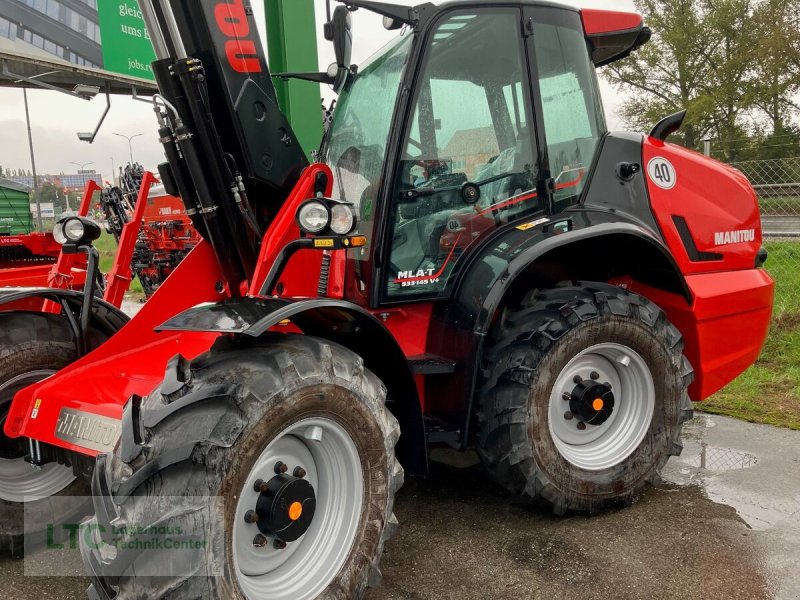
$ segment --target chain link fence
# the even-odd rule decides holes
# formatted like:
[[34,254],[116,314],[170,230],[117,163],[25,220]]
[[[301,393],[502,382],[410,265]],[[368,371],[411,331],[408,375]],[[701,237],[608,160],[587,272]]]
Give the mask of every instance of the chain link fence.
[[786,144],[772,147],[774,153],[783,156],[778,158],[733,161],[725,160],[730,148],[721,148],[711,152],[713,156],[730,164],[745,174],[753,185],[759,197],[763,234],[769,257],[766,267],[776,281],[775,318],[779,319],[794,313],[800,314],[800,147],[796,144]]

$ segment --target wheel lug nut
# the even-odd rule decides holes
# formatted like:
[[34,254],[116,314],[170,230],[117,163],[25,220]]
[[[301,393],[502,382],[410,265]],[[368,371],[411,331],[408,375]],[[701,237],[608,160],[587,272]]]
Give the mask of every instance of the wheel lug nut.
[[582,431],[586,429],[586,425],[584,422],[580,421],[577,424],[577,426],[578,430]]
[[593,380],[598,380],[600,376],[598,372],[596,371],[592,371],[591,375],[590,373],[590,378]]
[[562,394],[562,399],[565,401],[570,401],[572,397],[570,393],[565,392],[565,393]]
[[278,461],[275,465],[274,469],[276,474],[285,474],[288,470],[288,466],[284,463],[280,461]]
[[268,544],[268,540],[263,534],[259,534],[254,537],[253,542],[253,546],[257,548],[262,548]]
[[568,411],[564,413],[564,419],[569,420],[573,419],[574,416],[572,412]]
[[575,375],[573,379],[574,384],[578,384],[582,383],[583,380],[581,376],[579,375]]
[[254,486],[254,490],[257,492],[262,493],[267,491],[268,483],[261,479],[259,479],[255,481]]
[[251,524],[257,523],[259,519],[259,515],[255,512],[257,511],[249,510],[245,513],[244,519],[246,523]]
[[293,476],[301,479],[306,477],[306,471],[301,467],[299,466],[295,468],[293,472]]
[[286,548],[288,544],[284,541],[277,539],[273,542],[273,544],[274,548],[278,550],[282,550]]
[[610,389],[612,389],[612,387],[610,383],[608,382],[604,382],[604,385],[608,387]]

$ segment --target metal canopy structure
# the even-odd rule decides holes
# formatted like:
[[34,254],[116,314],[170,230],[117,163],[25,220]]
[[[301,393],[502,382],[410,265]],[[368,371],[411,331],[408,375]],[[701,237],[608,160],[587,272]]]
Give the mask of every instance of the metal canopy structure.
[[27,54],[15,50],[11,51],[0,47],[0,87],[8,87],[57,90],[81,97],[87,96],[76,91],[76,86],[93,87],[115,94],[142,96],[151,96],[157,89],[154,81],[118,74],[104,70],[92,69],[74,64],[43,53],[39,55]]

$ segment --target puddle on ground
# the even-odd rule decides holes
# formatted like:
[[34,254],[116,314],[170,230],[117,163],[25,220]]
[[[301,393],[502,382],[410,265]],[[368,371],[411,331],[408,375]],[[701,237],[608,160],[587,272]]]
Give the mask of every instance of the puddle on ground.
[[701,442],[701,448],[699,454],[690,458],[684,463],[688,466],[713,472],[726,472],[754,467],[758,462],[758,458],[752,454],[728,448],[714,447]]
[[[793,498],[776,493],[768,475],[772,471],[756,469],[744,480],[735,473],[759,466],[761,459],[755,454],[732,448],[708,444],[705,440],[708,431],[715,426],[713,419],[705,415],[699,415],[688,424],[683,433],[684,449],[682,455],[671,460],[668,464],[664,474],[666,480],[679,485],[696,485],[701,487],[710,500],[733,507],[748,526],[756,530],[767,530],[800,514],[800,497]],[[763,482],[761,486],[747,485],[748,480]]]

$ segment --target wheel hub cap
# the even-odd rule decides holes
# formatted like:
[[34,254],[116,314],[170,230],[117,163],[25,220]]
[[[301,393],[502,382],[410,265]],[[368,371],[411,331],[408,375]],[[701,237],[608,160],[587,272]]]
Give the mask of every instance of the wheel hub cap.
[[256,513],[258,517],[257,525],[262,534],[276,538],[284,542],[294,542],[306,533],[312,522],[316,507],[316,497],[312,485],[303,479],[287,475],[276,475],[266,485],[266,490],[260,493],[256,506]]
[[612,415],[615,403],[615,399],[609,384],[583,381],[576,385],[571,394],[570,403],[570,411],[578,418],[589,425],[599,426],[606,422]]

